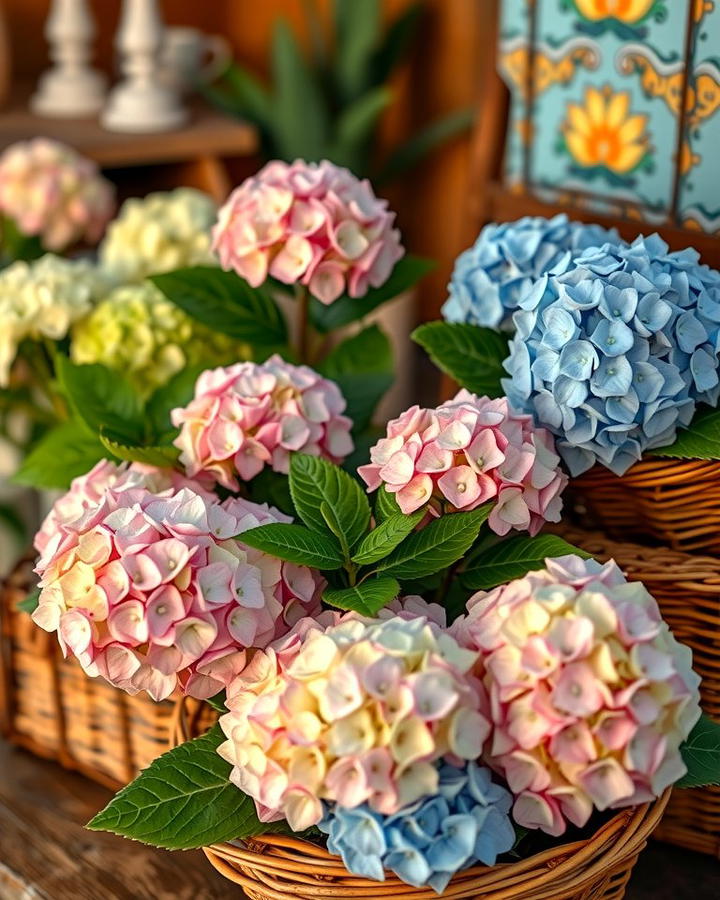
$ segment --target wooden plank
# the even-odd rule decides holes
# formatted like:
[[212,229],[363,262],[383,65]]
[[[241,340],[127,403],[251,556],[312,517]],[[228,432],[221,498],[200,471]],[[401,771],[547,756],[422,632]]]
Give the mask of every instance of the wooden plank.
[[238,887],[225,880],[213,869],[200,851],[168,853],[109,834],[86,831],[83,826],[111,797],[107,790],[52,763],[39,760],[0,741],[0,897],[5,900],[118,900],[239,900],[244,896]]

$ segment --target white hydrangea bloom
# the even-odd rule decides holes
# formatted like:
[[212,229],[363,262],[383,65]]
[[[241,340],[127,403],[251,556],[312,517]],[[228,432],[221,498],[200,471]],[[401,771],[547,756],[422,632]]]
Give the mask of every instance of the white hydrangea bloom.
[[0,323],[0,386],[7,386],[19,344],[26,339],[39,340],[45,338],[58,341],[66,336],[71,325],[92,310],[95,299],[103,292],[105,285],[102,277],[91,263],[81,260],[68,260],[49,254],[31,263],[19,261],[0,272]]
[[211,248],[211,228],[215,221],[217,212],[216,204],[208,195],[191,188],[180,188],[172,191],[153,193],[144,198],[131,198],[124,203],[118,216],[109,226],[105,238],[100,247],[100,262],[102,267],[116,283],[140,282],[148,276],[188,266],[215,264],[216,260]]

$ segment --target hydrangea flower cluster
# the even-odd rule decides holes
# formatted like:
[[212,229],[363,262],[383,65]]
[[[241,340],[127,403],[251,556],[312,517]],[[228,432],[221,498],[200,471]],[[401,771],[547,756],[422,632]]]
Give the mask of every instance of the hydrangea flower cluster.
[[363,297],[370,287],[379,287],[387,280],[395,264],[404,254],[399,233],[393,226],[395,215],[387,210],[387,202],[376,197],[369,182],[357,179],[350,171],[326,161],[316,164],[297,160],[291,164],[274,160],[238,187],[221,210],[213,234],[213,245],[225,270],[232,269],[256,288],[270,276],[288,284],[306,285],[312,295],[325,304],[331,304],[346,291],[351,297]]
[[687,771],[679,749],[700,715],[698,677],[692,670],[692,651],[677,642],[662,619],[656,602],[641,583],[628,583],[613,560],[604,565],[572,556],[546,560],[546,568],[469,599],[467,615],[455,621],[450,631],[462,645],[479,652],[478,672],[489,695],[493,731],[485,757],[505,778],[516,798],[512,814],[518,824],[557,836],[564,833],[568,821],[583,827],[594,809],[602,810],[639,804],[657,796]]
[[468,674],[478,655],[462,648],[432,619],[433,609],[420,616],[423,600],[414,598],[411,612],[364,620],[352,614],[324,628],[302,622],[300,638],[256,654],[246,670],[227,688],[228,713],[219,720],[227,739],[217,750],[233,767],[230,780],[254,799],[262,822],[285,818],[297,832],[320,822],[324,816],[322,800],[352,809],[366,802],[371,810],[388,816],[426,796],[437,794],[438,774],[434,761],[444,758],[454,763],[478,758],[489,729],[479,684]]
[[511,327],[511,318],[519,303],[537,278],[556,269],[564,271],[572,258],[591,247],[620,242],[619,234],[613,229],[609,231],[599,226],[570,221],[564,213],[550,219],[528,216],[514,222],[487,225],[481,232],[475,244],[457,258],[448,289],[449,297],[441,311],[448,322],[507,328]]
[[558,449],[574,476],[581,473],[598,461],[620,476],[647,450],[672,444],[679,426],[688,426],[698,401],[716,405],[720,394],[719,366],[720,334],[720,275],[699,264],[694,250],[669,253],[667,246],[657,235],[638,239],[630,246],[605,244],[576,258],[567,272],[542,276],[522,299],[513,318],[516,330],[505,367],[511,377],[503,382],[511,403],[531,414],[558,437]]
[[61,340],[66,336],[71,325],[89,313],[97,296],[104,291],[105,285],[95,268],[88,261],[68,260],[48,254],[33,262],[17,261],[0,272],[0,320],[2,324],[0,331],[0,386],[7,386],[11,369],[21,342],[27,339],[34,340]]
[[206,371],[197,380],[194,397],[187,407],[172,410],[172,423],[182,429],[174,444],[181,450],[180,460],[191,477],[206,474],[231,491],[239,488],[238,476],[244,481],[252,479],[268,464],[275,471],[286,473],[289,468],[289,453],[296,451],[320,456],[339,463],[352,451],[351,420],[342,414],[347,404],[336,384],[323,378],[307,366],[293,366],[276,354],[261,365],[248,362]]
[[261,524],[290,520],[278,511],[240,499],[212,503],[188,488],[155,494],[144,488],[110,489],[78,519],[59,525],[59,534],[47,544],[37,566],[41,592],[33,620],[46,631],[56,631],[64,653],[74,655],[89,676],[100,676],[132,694],[145,689],[154,700],[166,699],[178,687],[192,697],[207,698],[221,690],[245,664],[245,648],[262,647],[289,629],[299,617],[319,611],[319,599],[324,583],[317,573],[244,546],[234,537]]
[[208,328],[190,317],[168,299],[149,280],[141,283],[118,287],[105,296],[89,315],[80,321],[72,330],[71,357],[78,364],[99,363],[124,374],[142,396],[147,396],[185,368],[199,365],[208,360],[230,363],[250,356],[250,348]]
[[505,398],[492,400],[461,390],[454,398],[435,409],[411,408],[388,424],[386,436],[370,450],[371,463],[360,467],[358,471],[371,491],[381,487],[394,494],[403,513],[409,514],[427,504],[433,514],[473,509],[494,499],[495,504],[488,521],[493,531],[503,536],[513,528],[536,534],[545,521],[560,521],[561,495],[568,479],[559,468],[560,460],[554,450],[553,438],[546,429],[534,427],[531,416],[516,413]]
[[416,887],[430,886],[438,893],[442,893],[455,873],[477,862],[492,867],[499,855],[511,849],[515,841],[515,831],[508,816],[513,799],[507,790],[492,782],[490,770],[472,761],[462,768],[444,763],[439,768],[437,793],[414,803],[389,816],[383,816],[365,804],[352,808],[330,806],[318,827],[328,835],[328,851],[341,856],[349,873],[384,882],[386,869],[393,871],[401,880]]
[[115,210],[114,188],[100,173],[94,162],[80,155],[72,148],[47,138],[36,138],[11,145],[0,156],[0,212],[12,220],[23,235],[40,237],[43,248],[53,251],[61,251],[81,241],[94,245],[100,239]]
[[211,229],[217,214],[217,207],[213,199],[203,192],[190,188],[185,187],[166,192],[155,192],[143,198],[131,198],[124,203],[117,218],[112,222],[99,250],[101,266],[118,285],[141,281],[149,275],[158,274],[185,267],[218,264],[211,249]]
[[72,480],[70,489],[55,501],[34,538],[34,547],[41,556],[45,553],[50,543],[59,544],[63,538],[63,527],[71,525],[102,501],[106,490],[112,488],[115,492],[142,487],[157,495],[170,489],[177,491],[184,487],[190,488],[195,493],[212,503],[216,500],[215,496],[203,488],[198,482],[187,478],[173,469],[162,469],[138,463],[117,463],[103,458],[89,472]]

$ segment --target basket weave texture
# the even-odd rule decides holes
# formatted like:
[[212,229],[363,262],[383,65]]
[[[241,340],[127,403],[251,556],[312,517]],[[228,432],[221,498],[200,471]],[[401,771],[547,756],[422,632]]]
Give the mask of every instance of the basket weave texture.
[[[707,556],[692,555],[674,550],[614,541],[597,532],[589,532],[563,526],[557,530],[569,541],[602,560],[613,558],[630,579],[641,581],[657,600],[664,618],[679,641],[691,647],[693,652],[694,668],[702,678],[701,691],[703,711],[713,718],[720,719],[720,559]],[[696,851],[720,857],[720,787],[699,788],[674,791],[662,821],[655,833],[656,838]]]
[[34,588],[33,561],[28,557],[19,564],[0,587],[0,727],[7,739],[39,756],[57,761],[67,768],[77,771],[114,790],[126,784],[156,757],[166,750],[170,732],[173,706],[171,702],[155,703],[143,694],[132,697],[99,678],[89,678],[75,660],[63,658],[56,637],[41,630],[16,606]]
[[[519,862],[491,867],[476,866],[457,874],[441,897],[449,900],[616,900],[623,898],[635,861],[661,817],[669,796],[669,789],[657,802],[621,811],[589,839],[559,846]],[[414,900],[437,900],[438,895],[430,888],[413,888],[388,872],[385,882],[372,881],[349,874],[339,859],[317,845],[288,836],[268,835],[243,842],[228,842],[204,848],[204,852],[214,867],[229,880],[241,886],[250,900],[340,900],[393,900],[398,897]],[[191,701],[181,699],[176,706],[174,740],[176,744],[201,734],[201,706]]]
[[604,467],[597,465],[571,483],[570,494],[578,510],[604,532],[619,540],[631,539],[643,543],[659,543],[677,550],[720,554],[720,462],[703,460],[647,459],[634,464],[623,476],[617,476]]

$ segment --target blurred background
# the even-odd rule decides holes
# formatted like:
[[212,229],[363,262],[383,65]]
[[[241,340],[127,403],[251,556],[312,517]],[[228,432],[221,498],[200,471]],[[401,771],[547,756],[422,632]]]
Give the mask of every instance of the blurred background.
[[[410,149],[407,164],[423,146],[434,147],[417,165],[409,167],[401,156],[376,188],[398,211],[400,227],[412,252],[437,259],[438,267],[422,284],[418,303],[421,318],[435,317],[445,297],[445,287],[455,256],[475,238],[476,230],[464,217],[470,150],[470,118],[481,91],[479,71],[484,45],[494,39],[486,27],[491,0],[352,0],[356,16],[344,38],[351,51],[344,64],[361,80],[376,40],[373,31],[377,27],[393,49],[392,59],[380,61],[381,71],[390,73],[387,79],[368,74],[368,84],[347,85],[350,98],[366,97],[368,105],[360,114],[373,124],[367,157],[381,167],[399,147],[429,124],[440,127],[425,137],[427,145]],[[274,56],[282,42],[297,42],[314,78],[323,74],[322,52],[317,45],[327,43],[337,26],[332,0],[216,0],[204,4],[193,0],[164,0],[160,7],[167,25],[181,25],[226,38],[243,70],[267,85],[277,81]],[[32,85],[48,64],[46,43],[41,37],[49,10],[48,0],[0,0],[0,9],[4,10],[12,60],[12,83],[14,93]],[[121,0],[105,0],[89,4],[97,24],[95,64],[110,74],[114,70],[116,55],[113,44],[121,9]],[[329,150],[329,141],[306,141],[312,129],[313,108],[299,81],[293,79],[299,104],[292,119],[283,118],[295,140],[278,150],[290,150],[293,145],[313,159],[313,148],[322,156]],[[166,173],[137,170],[121,180],[124,192],[135,195],[168,185]],[[257,166],[257,160],[244,159],[231,165],[233,184]],[[245,103],[238,101],[237,109],[247,114]],[[342,102],[330,111],[338,116]],[[273,114],[283,116],[282,108],[275,107]],[[380,22],[374,22],[376,7]]]

